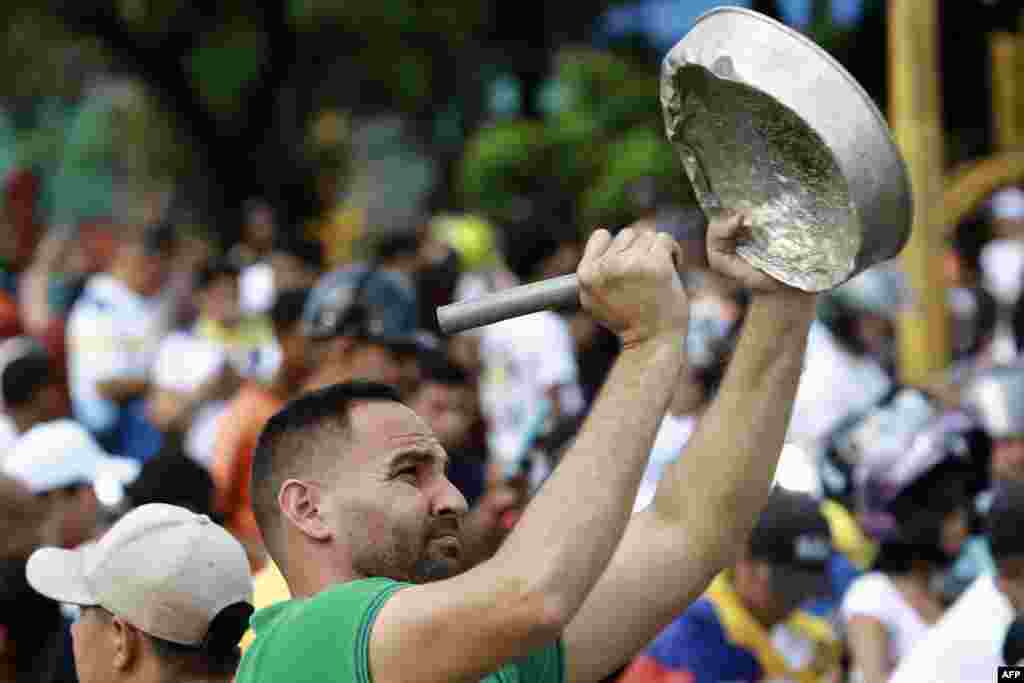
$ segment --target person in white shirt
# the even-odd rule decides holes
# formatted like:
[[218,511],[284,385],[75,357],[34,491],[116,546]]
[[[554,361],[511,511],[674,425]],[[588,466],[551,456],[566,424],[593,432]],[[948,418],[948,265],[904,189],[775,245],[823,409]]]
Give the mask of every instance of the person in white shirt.
[[809,452],[820,453],[829,434],[848,416],[868,409],[893,388],[892,371],[895,360],[895,323],[897,314],[907,305],[909,296],[905,282],[898,270],[878,266],[862,273],[847,283],[820,298],[818,319],[812,326],[808,341],[808,350],[786,441],[796,443]]
[[325,264],[322,245],[318,242],[283,234],[278,236],[273,249],[266,259],[247,266],[242,270],[240,282],[241,310],[246,315],[268,315],[278,294],[285,291],[312,288],[324,270]]
[[679,458],[695,428],[699,418],[714,396],[740,331],[746,307],[746,298],[741,290],[724,291],[715,280],[689,273],[687,283],[691,293],[689,329],[685,343],[688,364],[686,379],[677,385],[668,411],[661,424],[652,449],[648,465],[640,484],[634,510],[638,512],[646,508],[653,499],[664,468]]
[[[557,313],[546,311],[487,326],[481,330],[479,351],[482,370],[480,387],[482,408],[488,428],[490,452],[505,478],[518,477],[526,468],[535,486],[550,472],[550,463],[529,458],[534,443],[545,434],[554,431],[559,423],[577,418],[584,408],[574,341],[568,321]],[[517,235],[515,243],[509,243],[504,251],[512,269],[523,283],[573,272],[581,254],[577,236],[537,230],[534,234]]]
[[279,355],[272,328],[267,319],[243,315],[239,306],[239,268],[227,259],[211,259],[200,268],[195,278],[194,296],[199,316],[191,329],[173,332],[161,342],[151,374],[146,410],[149,420],[172,440],[181,434],[185,452],[202,465],[208,465],[212,457],[218,418],[223,413],[229,399],[237,392],[243,378],[264,381],[272,381]]
[[153,455],[159,447],[159,432],[145,419],[143,399],[150,388],[151,371],[161,339],[169,332],[172,300],[165,292],[171,266],[175,241],[172,225],[158,224],[128,235],[119,248],[109,272],[96,275],[89,280],[80,299],[71,311],[67,328],[67,347],[71,396],[74,415],[112,452],[142,460]]
[[917,390],[908,388],[899,391],[850,430],[848,449],[860,452],[855,472],[858,521],[880,547],[872,571],[856,579],[845,593],[840,610],[855,676],[864,683],[885,683],[891,672],[923,637],[929,624],[938,620],[944,608],[936,578],[956,559],[967,537],[968,512],[973,492],[970,484],[976,473],[958,436],[965,422],[942,414],[937,403]]
[[484,372],[481,382],[482,407],[488,423],[491,452],[511,475],[545,424],[576,415],[582,407],[582,398],[577,381],[578,372],[572,338],[567,323],[556,313],[543,312],[490,326],[483,330],[480,349]]
[[986,683],[995,679],[997,667],[1018,662],[1004,662],[1002,653],[1006,635],[1016,616],[1024,610],[1024,536],[1019,532],[1024,526],[1024,483],[1010,482],[999,485],[987,518],[987,534],[996,564],[996,573],[980,576],[900,663],[890,679],[890,683],[917,683],[921,681],[932,683]]

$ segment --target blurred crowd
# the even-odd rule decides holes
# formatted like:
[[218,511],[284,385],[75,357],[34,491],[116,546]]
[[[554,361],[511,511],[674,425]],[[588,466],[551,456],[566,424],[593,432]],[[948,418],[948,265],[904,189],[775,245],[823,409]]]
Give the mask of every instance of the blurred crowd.
[[[619,350],[617,337],[574,310],[544,312],[446,338],[437,328],[436,306],[575,271],[587,235],[555,224],[511,232],[478,216],[454,213],[422,217],[398,232],[341,235],[284,224],[273,204],[255,198],[244,206],[240,243],[224,251],[166,219],[132,226],[99,220],[64,229],[40,225],[24,178],[13,174],[5,183],[0,222],[0,534],[0,681],[76,681],[70,626],[82,612],[33,590],[24,567],[37,547],[87,548],[114,525],[133,524],[149,533],[164,522],[150,504],[176,505],[220,523],[244,547],[259,609],[288,597],[287,587],[264,548],[250,504],[250,470],[258,436],[269,418],[300,393],[357,378],[390,384],[431,427],[451,457],[449,476],[472,507],[467,527],[485,539],[481,552],[500,542],[575,435]],[[1013,622],[1024,607],[1024,544],[1016,532],[1024,514],[1024,191],[1007,187],[949,235],[943,255],[954,363],[922,387],[901,384],[896,339],[898,316],[915,304],[915,294],[896,264],[883,264],[821,297],[776,484],[797,494],[773,497],[736,565],[715,578],[707,592],[614,677],[624,683],[759,680],[834,681],[991,680],[997,666],[1024,658]],[[686,455],[686,443],[727,369],[749,300],[748,293],[704,268],[692,267],[684,274],[691,301],[687,373],[662,421],[635,504],[638,511],[650,504],[665,465]],[[691,262],[700,260],[699,221],[687,210],[654,200],[637,211],[633,228],[666,231],[678,238]]]

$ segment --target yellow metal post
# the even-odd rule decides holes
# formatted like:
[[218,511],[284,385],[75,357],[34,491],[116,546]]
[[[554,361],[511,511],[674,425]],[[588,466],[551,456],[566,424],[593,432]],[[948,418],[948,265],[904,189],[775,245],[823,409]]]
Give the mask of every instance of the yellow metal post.
[[1024,60],[1024,42],[1019,35],[1008,32],[996,32],[990,35],[990,54],[994,142],[997,151],[1011,150],[1024,145]]
[[938,37],[937,0],[890,0],[888,7],[889,103],[891,125],[897,142],[907,162],[913,188],[915,215],[912,235],[900,258],[915,292],[916,306],[901,317],[898,328],[900,373],[903,381],[916,384],[925,383],[934,372],[947,366],[951,358],[946,294],[941,274],[943,162],[944,143],[941,122],[937,47]]

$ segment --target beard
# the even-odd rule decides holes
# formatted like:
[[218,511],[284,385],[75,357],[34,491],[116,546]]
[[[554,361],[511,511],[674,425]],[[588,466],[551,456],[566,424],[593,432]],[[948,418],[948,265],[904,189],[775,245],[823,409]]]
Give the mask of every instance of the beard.
[[[423,584],[447,579],[464,572],[464,552],[458,523],[449,521],[430,522],[425,529],[421,528],[416,531],[393,529],[390,539],[383,543],[379,541],[364,547],[368,550],[353,565],[362,577],[385,577],[396,581]],[[451,536],[461,540],[455,542],[445,536]]]

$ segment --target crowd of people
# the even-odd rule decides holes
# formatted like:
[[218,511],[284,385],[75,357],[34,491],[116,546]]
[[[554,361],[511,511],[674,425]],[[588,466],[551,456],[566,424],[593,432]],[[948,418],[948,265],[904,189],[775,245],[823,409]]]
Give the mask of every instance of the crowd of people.
[[[670,682],[991,680],[998,666],[1024,659],[1024,546],[1017,532],[1024,511],[1024,191],[1007,187],[950,235],[944,257],[954,363],[922,386],[900,383],[895,323],[916,297],[895,263],[874,267],[834,291],[814,296],[791,290],[744,264],[727,246],[743,217],[712,222],[705,239],[695,239],[687,213],[655,205],[621,229],[584,234],[557,226],[514,234],[475,215],[426,216],[403,231],[368,234],[342,250],[282,221],[269,203],[253,199],[241,211],[242,241],[228,249],[187,234],[171,220],[51,230],[7,200],[0,232],[0,681],[193,681],[449,680]],[[574,271],[583,282],[582,309],[543,312],[446,338],[433,313],[439,305]]]

